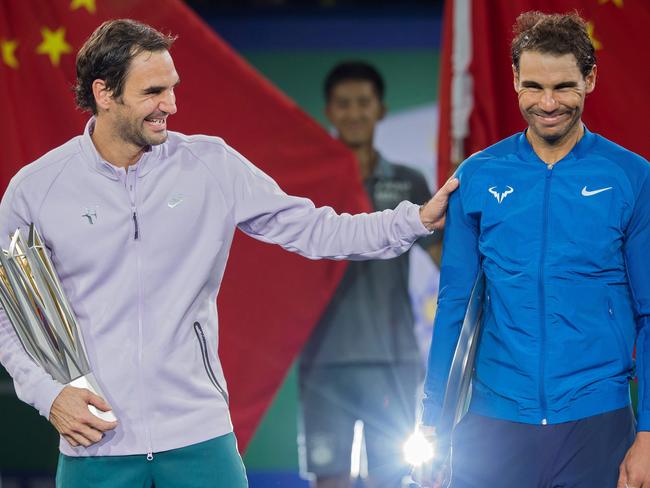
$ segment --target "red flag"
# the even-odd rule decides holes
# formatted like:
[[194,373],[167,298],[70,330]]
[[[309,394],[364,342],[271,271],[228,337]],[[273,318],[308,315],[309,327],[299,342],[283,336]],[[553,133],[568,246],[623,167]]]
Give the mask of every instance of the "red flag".
[[[171,51],[182,82],[177,91],[178,113],[170,119],[170,129],[188,133],[218,134],[276,180],[286,192],[311,198],[318,205],[330,205],[340,211],[358,212],[369,209],[352,154],[329,136],[299,108],[250,67],[206,26],[194,13],[178,0],[141,1],[103,0],[0,0],[0,179],[0,192],[19,168],[82,131],[88,116],[75,108],[71,89],[75,79],[75,54],[85,40],[100,23],[111,18],[132,18],[179,36]],[[245,449],[257,425],[292,362],[330,298],[344,270],[344,264],[325,261],[315,262],[239,235],[234,244],[219,299],[220,321],[220,352],[229,386],[232,415],[241,448]]]
[[650,159],[650,139],[647,135],[647,122],[645,118],[649,103],[643,89],[650,84],[650,69],[643,54],[650,43],[650,2],[634,0],[518,0],[489,2],[484,0],[448,0],[445,13],[445,29],[441,73],[439,152],[438,167],[439,182],[444,182],[453,169],[453,163],[526,127],[518,109],[517,99],[513,88],[510,55],[513,25],[517,16],[524,11],[537,10],[547,13],[565,13],[576,10],[589,23],[590,35],[596,48],[598,75],[596,89],[587,99],[583,119],[591,131],[597,132],[619,144]]

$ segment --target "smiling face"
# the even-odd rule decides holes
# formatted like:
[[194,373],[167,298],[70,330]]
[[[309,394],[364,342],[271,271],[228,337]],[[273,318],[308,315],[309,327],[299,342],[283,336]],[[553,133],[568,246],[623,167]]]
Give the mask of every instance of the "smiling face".
[[518,96],[520,110],[529,127],[528,134],[531,142],[554,146],[577,139],[581,131],[581,117],[586,96],[595,89],[596,67],[584,78],[581,73],[574,54],[557,55],[547,54],[535,51],[524,51],[521,55],[518,72],[513,66],[514,86]]
[[363,146],[372,145],[375,128],[377,124],[382,118],[385,112],[385,108],[378,95],[372,82],[365,80],[346,80],[338,83],[333,87],[326,106],[326,114],[330,122],[337,130],[339,139],[349,147],[356,148]]
[[143,148],[149,145],[159,145],[167,140],[167,117],[177,112],[174,89],[180,81],[172,59],[168,51],[141,52],[131,60],[122,95],[117,98],[107,96],[105,108],[100,115],[108,122],[114,137],[120,142],[136,148]]

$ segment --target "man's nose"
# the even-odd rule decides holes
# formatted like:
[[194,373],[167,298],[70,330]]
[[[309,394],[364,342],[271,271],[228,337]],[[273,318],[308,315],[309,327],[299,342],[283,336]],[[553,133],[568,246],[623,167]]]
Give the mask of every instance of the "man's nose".
[[551,112],[557,108],[558,104],[557,100],[555,98],[552,90],[544,90],[540,100],[539,105],[544,111]]
[[177,111],[175,94],[172,92],[168,92],[161,100],[159,106],[160,110],[165,112],[171,115],[175,114]]

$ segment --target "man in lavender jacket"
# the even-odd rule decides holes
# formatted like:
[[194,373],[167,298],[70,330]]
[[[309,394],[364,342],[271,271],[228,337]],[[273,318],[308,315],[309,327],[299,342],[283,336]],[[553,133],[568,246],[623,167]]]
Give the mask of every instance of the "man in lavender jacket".
[[[232,431],[225,380],[217,353],[218,324],[215,302],[236,227],[263,242],[275,243],[309,258],[354,259],[392,258],[406,251],[417,238],[443,226],[448,194],[459,184],[453,179],[423,207],[404,201],[395,209],[366,215],[338,215],[330,208],[315,208],[310,200],[285,195],[275,182],[218,138],[167,132],[167,117],[177,112],[174,89],[180,80],[168,50],[174,39],[132,20],[107,21],[95,31],[77,54],[77,106],[94,114],[83,133],[22,169],[12,180],[0,204],[0,236],[34,223],[41,233],[84,334],[88,357],[106,400],[85,390],[59,384],[34,363],[23,349],[3,311],[0,315],[0,360],[14,380],[17,395],[47,417],[61,435],[57,487],[244,487],[248,484]],[[90,414],[88,405],[115,412],[118,422],[108,423]]]

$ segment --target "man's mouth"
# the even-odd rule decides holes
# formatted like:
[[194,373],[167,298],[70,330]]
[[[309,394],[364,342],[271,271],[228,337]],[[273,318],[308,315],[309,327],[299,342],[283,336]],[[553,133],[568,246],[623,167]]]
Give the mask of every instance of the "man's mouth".
[[166,129],[166,117],[155,117],[151,116],[144,119],[146,124],[154,131],[161,131]]
[[568,114],[567,112],[547,113],[543,113],[533,112],[533,115],[543,123],[546,125],[552,125],[558,122],[567,116]]

